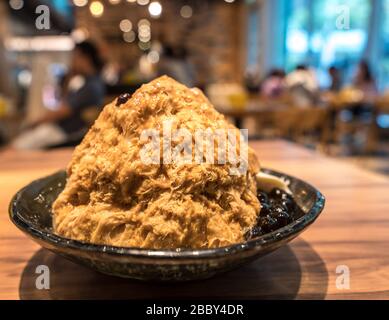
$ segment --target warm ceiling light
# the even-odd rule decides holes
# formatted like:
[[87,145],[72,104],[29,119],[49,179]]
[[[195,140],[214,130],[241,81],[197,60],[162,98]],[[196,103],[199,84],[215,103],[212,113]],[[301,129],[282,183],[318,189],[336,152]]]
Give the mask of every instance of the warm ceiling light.
[[89,31],[85,28],[76,28],[71,32],[71,36],[77,44],[78,43],[85,41],[89,36]]
[[158,51],[154,50],[153,50],[148,53],[147,58],[150,63],[155,64],[159,62],[160,58]]
[[140,41],[138,42],[138,46],[141,50],[145,51],[150,49],[151,47],[151,43],[149,42],[144,42]]
[[149,12],[152,17],[159,17],[161,15],[162,11],[162,5],[158,2],[153,2],[149,4],[148,10]]
[[89,9],[90,9],[91,14],[96,17],[101,17],[103,15],[104,11],[104,5],[99,1],[93,1],[90,5]]
[[226,0],[224,1],[228,3],[232,3],[236,0]]
[[[140,39],[144,42],[146,42],[150,40],[151,36],[151,32],[150,27],[149,27],[145,25],[138,28],[138,35],[139,39]],[[149,40],[144,40],[147,39]]]
[[13,51],[23,52],[27,51],[28,52],[32,51],[36,52],[49,51],[70,51],[74,49],[74,42],[72,38],[68,36],[34,36],[32,37],[10,37],[5,40],[5,46],[8,50]]
[[137,0],[137,3],[140,5],[145,5],[149,4],[150,0]]
[[151,35],[147,36],[144,37],[138,36],[139,40],[142,42],[146,43],[150,41],[151,39]]
[[193,13],[193,9],[188,5],[184,5],[184,7],[183,5],[180,11],[180,14],[182,17],[187,19],[192,17]]
[[124,32],[128,32],[132,30],[132,25],[131,21],[127,19],[123,19],[120,23],[119,26],[120,30]]
[[141,19],[142,20],[139,20],[138,25],[139,29],[141,26],[149,26],[151,25],[149,20],[145,19]]
[[142,26],[142,27],[138,29],[138,33],[143,36],[151,35],[150,34],[151,32],[149,27],[147,26]]
[[24,5],[24,1],[22,0],[10,0],[9,3],[10,7],[14,10],[18,10],[22,9]]
[[73,3],[75,6],[82,7],[86,6],[88,4],[88,0],[73,0]]
[[134,31],[131,31],[123,33],[123,40],[128,43],[130,43],[134,41],[136,37],[135,33]]
[[109,0],[110,4],[111,4],[115,5],[120,3],[122,1],[120,0]]
[[32,79],[32,73],[28,70],[25,69],[25,70],[20,71],[18,75],[17,76],[18,83],[23,87],[27,88],[30,86]]
[[134,3],[138,0],[128,0],[126,1],[130,3]]

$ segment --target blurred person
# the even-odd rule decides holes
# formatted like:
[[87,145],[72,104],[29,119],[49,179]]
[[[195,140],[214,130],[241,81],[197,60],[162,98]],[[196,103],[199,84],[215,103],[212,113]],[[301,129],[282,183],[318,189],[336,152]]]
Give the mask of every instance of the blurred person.
[[318,88],[319,88],[317,79],[315,73],[306,66],[304,65],[298,65],[295,70],[288,74],[285,79],[286,83],[286,85],[290,88],[297,86],[300,86],[310,92],[314,92],[318,90]]
[[316,104],[317,96],[319,87],[315,72],[304,65],[298,65],[295,70],[288,74],[285,79],[286,86],[288,90],[288,93],[292,99],[295,105],[301,107],[310,107]]
[[332,66],[328,69],[328,73],[330,77],[331,81],[331,83],[329,89],[330,91],[337,92],[341,89],[342,83],[340,70],[334,66]]
[[269,97],[273,98],[281,96],[283,94],[285,87],[285,77],[286,75],[284,71],[280,69],[272,69],[266,77],[262,84],[261,88],[261,92],[265,97]]
[[165,46],[163,52],[159,65],[158,72],[159,76],[163,75],[167,75],[171,77],[179,82],[184,84],[189,87],[193,87],[195,84],[194,70],[193,66],[189,61],[187,52],[185,48],[181,46],[177,47]]
[[246,70],[244,74],[244,84],[247,90],[250,94],[257,94],[260,90],[261,80],[260,71],[258,66],[249,66]]
[[63,81],[62,86],[61,100],[58,109],[52,111],[47,110],[43,116],[28,126],[29,127],[11,142],[11,147],[18,149],[39,149],[51,146],[65,143],[72,135],[77,134],[81,135],[86,132],[88,125],[84,120],[82,116],[83,112],[92,107],[99,108],[102,106],[105,92],[105,88],[102,80],[100,74],[103,64],[98,51],[94,44],[87,42],[77,44],[72,54],[71,69],[69,76]]
[[[7,58],[6,51],[4,44],[5,34],[0,32],[0,69],[1,73],[0,82],[0,119],[9,116],[16,109],[18,100],[17,97],[19,97],[16,93],[15,87],[13,84],[10,67],[10,64]],[[7,127],[3,121],[0,125],[0,146],[6,145],[7,137]]]
[[353,82],[353,86],[357,89],[362,91],[364,95],[366,101],[368,101],[374,98],[377,94],[377,90],[374,78],[373,77],[369,66],[367,62],[368,61],[362,60],[358,65],[356,74]]
[[[373,103],[378,93],[374,79],[367,61],[363,60],[358,64],[354,79],[351,88],[345,89],[345,93],[348,93],[351,99],[357,99],[357,101],[352,101],[350,106],[343,112],[346,116],[348,111],[351,116],[349,121],[353,120],[360,121],[371,121],[373,114]],[[348,119],[345,116],[344,119]]]

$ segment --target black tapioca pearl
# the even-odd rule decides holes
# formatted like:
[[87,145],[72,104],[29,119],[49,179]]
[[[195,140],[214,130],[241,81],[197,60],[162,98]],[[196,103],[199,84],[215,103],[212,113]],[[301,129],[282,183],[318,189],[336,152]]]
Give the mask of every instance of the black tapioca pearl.
[[264,216],[268,214],[270,214],[271,206],[269,203],[263,203],[259,204],[261,205],[261,210],[260,208],[259,216]]
[[275,205],[271,210],[271,216],[275,219],[277,220],[278,228],[280,228],[292,222],[291,217],[286,208],[283,207],[279,205]]
[[293,220],[296,220],[303,216],[304,216],[305,213],[304,212],[296,203],[295,208],[292,212],[292,213]]
[[267,194],[264,192],[258,192],[257,197],[259,201],[262,204],[260,205],[265,204],[269,203],[269,199]]
[[277,188],[268,193],[261,191],[257,191],[257,196],[261,206],[261,208],[257,217],[256,225],[249,231],[245,235],[246,240],[274,231],[287,225],[304,215],[304,212],[295,201],[294,197],[283,190]]
[[131,95],[128,93],[124,93],[122,94],[118,97],[116,102],[116,106],[120,106],[120,105],[125,103],[130,99]]
[[247,240],[255,238],[261,235],[262,233],[261,228],[259,226],[255,226],[245,233],[244,238]]
[[267,216],[261,217],[261,227],[265,233],[268,233],[273,231],[277,229],[278,228],[278,224],[277,220],[270,215],[265,215]]
[[278,188],[274,188],[269,194],[269,197],[276,200],[293,200],[293,198],[286,192],[285,191]]
[[296,203],[294,201],[287,199],[288,200],[283,200],[279,202],[280,205],[285,208],[288,212],[292,212],[296,210]]

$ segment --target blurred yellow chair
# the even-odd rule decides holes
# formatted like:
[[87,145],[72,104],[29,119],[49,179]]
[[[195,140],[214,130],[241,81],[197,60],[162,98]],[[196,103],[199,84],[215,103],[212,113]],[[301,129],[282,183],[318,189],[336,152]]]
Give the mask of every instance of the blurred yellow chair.
[[236,93],[228,95],[228,99],[230,103],[231,108],[235,111],[243,111],[246,109],[248,101],[248,95],[244,92],[240,92],[242,93]]
[[83,120],[87,125],[89,127],[94,124],[95,121],[99,115],[101,111],[101,108],[94,106],[92,106],[87,108],[81,113],[81,117]]
[[379,136],[380,130],[377,123],[378,118],[383,115],[389,115],[389,90],[386,90],[384,94],[376,99],[374,106],[373,116],[373,120],[368,129],[368,134],[365,151],[368,152],[373,152],[377,150],[379,142]]

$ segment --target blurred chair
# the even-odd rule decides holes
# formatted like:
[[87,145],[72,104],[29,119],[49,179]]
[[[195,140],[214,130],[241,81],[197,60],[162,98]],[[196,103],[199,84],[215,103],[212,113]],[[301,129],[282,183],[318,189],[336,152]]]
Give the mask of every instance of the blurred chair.
[[367,101],[365,95],[361,90],[351,87],[347,87],[340,91],[338,94],[333,96],[330,103],[332,111],[334,114],[334,130],[329,140],[339,144],[342,138],[347,136],[354,137],[358,134],[366,132],[372,121],[372,117],[355,116],[355,111],[359,108],[360,110],[364,106],[371,105],[371,101]]
[[81,116],[83,120],[87,125],[88,128],[92,126],[99,115],[102,109],[98,107],[94,106],[92,106],[87,108],[82,112]]
[[301,109],[298,117],[299,121],[297,122],[294,134],[294,139],[299,142],[304,143],[313,143],[321,145],[319,146],[325,147],[325,136],[327,132],[329,124],[328,117],[328,109],[323,107],[310,107],[308,108]]
[[[374,105],[373,118],[368,130],[368,134],[366,146],[365,151],[369,153],[377,151],[379,143],[380,138],[380,134],[382,131],[384,126],[379,127],[379,122],[388,119],[388,120],[384,122],[389,124],[389,89],[381,96],[377,98]],[[389,131],[389,128],[386,130]]]
[[304,143],[305,144],[310,143],[322,145],[325,141],[323,136],[328,125],[328,109],[326,108],[312,106],[303,108],[297,107],[289,107],[282,110],[275,111],[273,114],[273,122],[276,128],[277,136],[283,138],[288,138],[300,143]]
[[260,114],[256,115],[254,119],[254,129],[255,133],[254,137],[259,138],[273,138],[276,134],[276,127],[274,123],[274,112],[276,111],[267,110],[263,110]]
[[291,139],[295,138],[297,125],[300,120],[301,109],[294,107],[287,107],[287,108],[274,111],[273,116],[273,121],[275,128],[277,136],[281,138],[291,138]]
[[[262,95],[253,97],[252,99],[256,108],[260,110],[259,114],[255,116],[255,128],[256,136],[261,138],[265,138],[282,137],[290,129],[287,129],[289,120],[287,119],[283,119],[282,115],[284,111],[288,110],[290,105],[292,105],[290,96],[287,94],[285,94],[275,98],[273,97],[267,97]],[[279,125],[276,123],[279,122]]]
[[86,108],[81,114],[82,119],[86,123],[86,127],[83,129],[79,131],[73,133],[69,135],[67,140],[63,143],[49,146],[45,149],[54,149],[68,147],[74,147],[80,144],[85,135],[90,127],[92,126],[99,115],[101,111],[101,108],[94,106],[93,106]]

